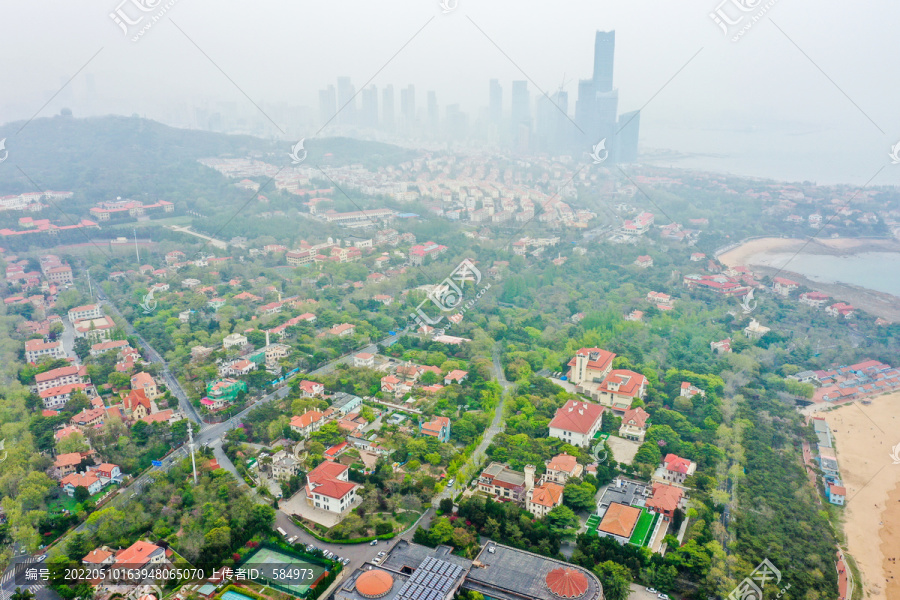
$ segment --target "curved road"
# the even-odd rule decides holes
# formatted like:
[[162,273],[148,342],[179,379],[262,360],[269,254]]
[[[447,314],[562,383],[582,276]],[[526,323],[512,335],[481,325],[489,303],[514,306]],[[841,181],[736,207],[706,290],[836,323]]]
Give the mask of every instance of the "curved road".
[[[495,345],[492,352],[492,370],[494,378],[503,388],[500,400],[496,408],[494,418],[490,426],[486,431],[481,441],[467,461],[458,471],[465,473],[471,464],[477,463],[481,459],[497,433],[503,431],[503,420],[504,404],[507,397],[514,385],[506,379],[500,359],[499,347]],[[453,486],[448,487],[439,495],[434,498],[433,505],[437,506],[441,499],[455,496],[458,491],[462,491],[468,482],[457,480]]]

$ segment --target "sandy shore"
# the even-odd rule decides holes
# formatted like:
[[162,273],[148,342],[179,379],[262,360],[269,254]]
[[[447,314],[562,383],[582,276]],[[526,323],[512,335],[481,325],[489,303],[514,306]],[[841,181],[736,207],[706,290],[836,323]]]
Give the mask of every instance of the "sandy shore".
[[750,241],[719,256],[718,260],[727,266],[750,265],[756,272],[771,276],[777,274],[792,279],[809,288],[827,293],[837,301],[847,302],[872,315],[882,317],[893,322],[900,321],[900,301],[893,295],[845,283],[829,283],[813,280],[789,270],[780,271],[770,266],[772,257],[779,254],[791,254],[801,250],[805,254],[841,256],[866,252],[885,251],[900,251],[900,244],[896,240],[865,238],[814,239],[807,244],[806,240],[786,238],[763,238]]
[[900,600],[900,496],[900,464],[894,464],[890,454],[892,447],[900,443],[900,392],[873,398],[871,405],[849,404],[830,412],[823,413],[834,434],[837,456],[847,494],[843,528],[847,541],[847,551],[856,561],[862,573],[865,598]]
[[[884,566],[887,579],[886,597],[891,600],[900,598],[900,542],[900,492],[900,483],[889,494],[887,509],[882,514],[883,528],[879,536],[881,541],[880,550],[885,556]],[[892,465],[898,467],[900,465]]]

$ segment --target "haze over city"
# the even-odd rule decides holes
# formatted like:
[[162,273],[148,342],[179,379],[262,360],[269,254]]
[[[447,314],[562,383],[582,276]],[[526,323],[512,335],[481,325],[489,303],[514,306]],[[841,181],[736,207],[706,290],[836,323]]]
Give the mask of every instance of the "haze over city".
[[860,7],[835,0],[592,1],[422,0],[317,2],[209,0],[4,0],[0,22],[0,538],[0,600],[900,600],[900,84],[895,63],[900,2],[876,0]]
[[[616,30],[615,80],[621,113],[642,108],[642,147],[692,155],[679,165],[790,179],[865,183],[885,160],[900,131],[893,108],[900,93],[900,82],[883,68],[895,51],[888,29],[900,16],[896,3],[878,2],[861,12],[838,2],[775,2],[737,43],[726,37],[710,16],[717,6],[637,2],[549,4],[537,2],[468,3],[463,0],[445,15],[437,2],[309,4],[274,2],[259,6],[236,2],[175,2],[138,42],[132,42],[109,16],[117,7],[94,3],[88,7],[60,1],[44,3],[38,16],[30,2],[8,2],[0,29],[9,47],[28,50],[10,53],[0,69],[7,84],[0,93],[0,121],[28,119],[72,76],[76,76],[40,114],[48,116],[67,106],[77,115],[138,114],[180,127],[209,128],[209,115],[221,115],[215,125],[222,130],[293,139],[321,130],[317,92],[348,76],[358,92],[369,81],[380,90],[392,84],[399,108],[400,88],[415,85],[419,111],[425,111],[428,92],[434,90],[443,120],[447,106],[457,104],[473,124],[487,108],[489,80],[497,79],[504,89],[504,112],[510,113],[511,81],[526,80],[533,99],[565,88],[573,115],[578,82],[591,74],[594,31]],[[882,172],[875,184],[895,182],[896,172]],[[333,121],[319,136],[345,132]]]

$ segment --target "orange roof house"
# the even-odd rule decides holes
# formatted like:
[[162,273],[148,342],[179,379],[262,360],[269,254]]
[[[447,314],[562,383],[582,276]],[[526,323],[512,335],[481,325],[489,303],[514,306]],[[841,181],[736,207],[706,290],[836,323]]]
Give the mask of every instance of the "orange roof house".
[[613,502],[609,506],[598,528],[598,532],[628,541],[634,529],[641,514],[641,510],[635,507]]

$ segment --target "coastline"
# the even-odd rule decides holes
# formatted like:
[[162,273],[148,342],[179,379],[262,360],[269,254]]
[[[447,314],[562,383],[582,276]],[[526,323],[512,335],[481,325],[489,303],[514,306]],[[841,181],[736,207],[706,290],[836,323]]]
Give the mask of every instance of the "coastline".
[[843,512],[843,529],[848,554],[854,558],[861,572],[864,597],[888,600],[900,600],[900,563],[891,562],[889,558],[900,558],[900,489],[900,465],[894,464],[890,456],[891,448],[900,441],[896,433],[900,428],[900,391],[891,394],[874,397],[868,406],[857,403],[846,404],[832,411],[821,412],[831,427],[835,442],[835,449],[842,478],[847,491],[847,502]]
[[770,254],[798,252],[802,250],[803,254],[834,256],[847,256],[868,252],[900,252],[900,244],[897,240],[881,238],[857,238],[815,239],[810,241],[792,238],[762,238],[749,241],[725,252],[717,257],[720,262],[730,267],[742,265],[749,266],[760,273],[770,276],[779,273],[811,289],[821,291],[831,296],[835,302],[845,301],[872,315],[896,322],[900,322],[900,298],[890,294],[847,283],[816,281],[790,270],[781,271],[765,264],[764,259]]

